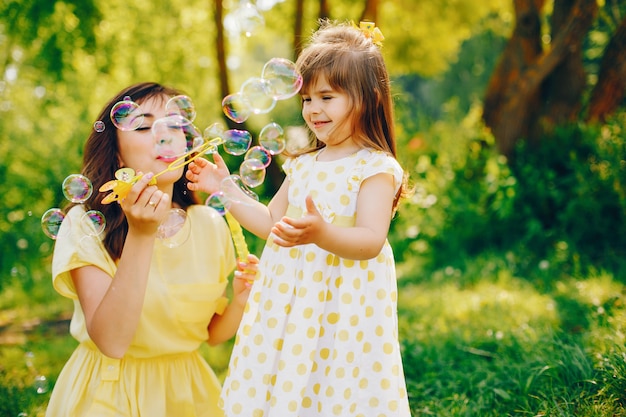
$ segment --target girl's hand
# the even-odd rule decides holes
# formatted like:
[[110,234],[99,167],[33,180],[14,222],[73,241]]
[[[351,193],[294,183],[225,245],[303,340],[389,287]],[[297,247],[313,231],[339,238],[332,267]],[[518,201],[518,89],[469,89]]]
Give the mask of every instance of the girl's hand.
[[227,166],[219,154],[216,152],[212,154],[215,164],[204,158],[197,158],[190,163],[185,177],[189,180],[187,187],[193,191],[200,191],[211,194],[220,190],[221,181],[230,174]]
[[119,203],[126,217],[129,227],[129,231],[133,231],[140,234],[149,235],[155,234],[160,224],[165,220],[170,208],[170,196],[160,190],[154,185],[148,185],[153,176],[152,172],[144,175],[134,184],[126,197]]
[[321,215],[317,209],[311,196],[307,196],[306,201],[307,212],[302,218],[296,219],[287,217],[283,217],[280,222],[276,223],[271,230],[274,235],[274,241],[277,245],[285,247],[291,247],[299,245],[318,242],[321,237],[325,235],[328,224]]
[[233,286],[234,302],[238,303],[242,308],[246,304],[250,291],[253,282],[257,277],[259,258],[252,254],[249,254],[246,262],[239,260],[237,263],[237,269],[234,274],[235,278],[233,282]]

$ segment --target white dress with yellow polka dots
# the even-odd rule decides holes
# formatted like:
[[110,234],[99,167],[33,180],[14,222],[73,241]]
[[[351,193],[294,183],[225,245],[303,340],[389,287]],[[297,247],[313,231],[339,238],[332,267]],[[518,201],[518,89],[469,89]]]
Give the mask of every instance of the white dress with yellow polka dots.
[[[358,261],[341,258],[312,244],[283,248],[273,243],[271,235],[261,257],[259,268],[261,276],[255,283],[236,340],[222,394],[223,407],[227,416],[263,417],[352,416],[410,416],[397,332],[397,292],[393,251],[387,241],[378,256],[370,260]],[[289,182],[289,209],[287,215],[294,217],[300,216],[305,207],[305,197],[311,193],[320,212],[327,221],[345,227],[353,225],[359,188],[366,178],[381,173],[393,174],[397,190],[401,183],[402,169],[394,158],[378,151],[363,149],[348,157],[330,162],[316,161],[317,152],[290,159],[283,166]]]

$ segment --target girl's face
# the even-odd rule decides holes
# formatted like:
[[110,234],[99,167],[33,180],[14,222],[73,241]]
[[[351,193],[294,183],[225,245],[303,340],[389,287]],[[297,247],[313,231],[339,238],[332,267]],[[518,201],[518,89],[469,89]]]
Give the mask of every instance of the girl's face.
[[[171,158],[167,158],[156,146],[156,140],[152,133],[152,127],[155,121],[166,116],[166,111],[165,107],[168,97],[152,97],[140,104],[139,111],[143,116],[143,122],[138,129],[131,131],[124,131],[118,130],[118,143],[120,166],[133,168],[137,172],[147,173],[151,172],[156,174],[166,169],[171,161]],[[183,167],[175,170],[166,172],[158,177],[157,186],[170,186],[182,176]],[[182,129],[170,128],[167,133],[178,142],[185,143],[185,135]]]
[[352,143],[352,123],[349,117],[351,110],[350,98],[346,93],[335,90],[328,83],[325,76],[321,75],[308,91],[302,93],[303,106],[302,109],[302,115],[308,126],[320,141],[324,143],[328,146],[336,146],[344,144]]

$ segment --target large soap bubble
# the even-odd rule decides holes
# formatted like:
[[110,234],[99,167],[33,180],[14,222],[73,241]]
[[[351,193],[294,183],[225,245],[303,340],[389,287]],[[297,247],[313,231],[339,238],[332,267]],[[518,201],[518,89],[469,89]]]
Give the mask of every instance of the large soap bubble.
[[264,65],[261,77],[268,82],[268,87],[270,92],[276,100],[282,100],[287,99],[297,94],[300,90],[303,83],[303,78],[296,69],[295,64],[291,61],[284,58],[272,58]]

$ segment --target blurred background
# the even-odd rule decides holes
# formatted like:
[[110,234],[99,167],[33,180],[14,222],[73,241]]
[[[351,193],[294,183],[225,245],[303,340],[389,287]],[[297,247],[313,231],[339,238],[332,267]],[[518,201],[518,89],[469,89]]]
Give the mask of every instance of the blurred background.
[[[276,56],[293,61],[321,18],[375,22],[385,36],[382,47],[394,88],[399,159],[409,174],[416,193],[400,207],[388,237],[395,251],[399,281],[399,327],[411,408],[415,416],[626,416],[626,131],[626,2],[617,0],[258,0],[128,2],[117,0],[1,0],[0,13],[0,416],[42,417],[53,382],[76,344],[67,334],[72,305],[51,289],[50,262],[54,241],[43,233],[40,218],[47,209],[67,204],[60,185],[67,176],[80,171],[83,144],[103,103],[123,87],[139,81],[155,81],[181,88],[193,99],[198,115],[194,123],[201,129],[215,123],[250,131],[254,139],[268,122],[278,123],[294,141],[303,126],[298,96],[278,102],[272,112],[252,116],[240,125],[225,117],[220,103]],[[269,199],[282,180],[280,156],[271,163],[265,182],[254,190],[263,201]],[[230,344],[202,351],[222,379],[228,362]],[[263,243],[247,235],[250,248],[259,255]],[[242,159],[223,154],[234,168]]]

